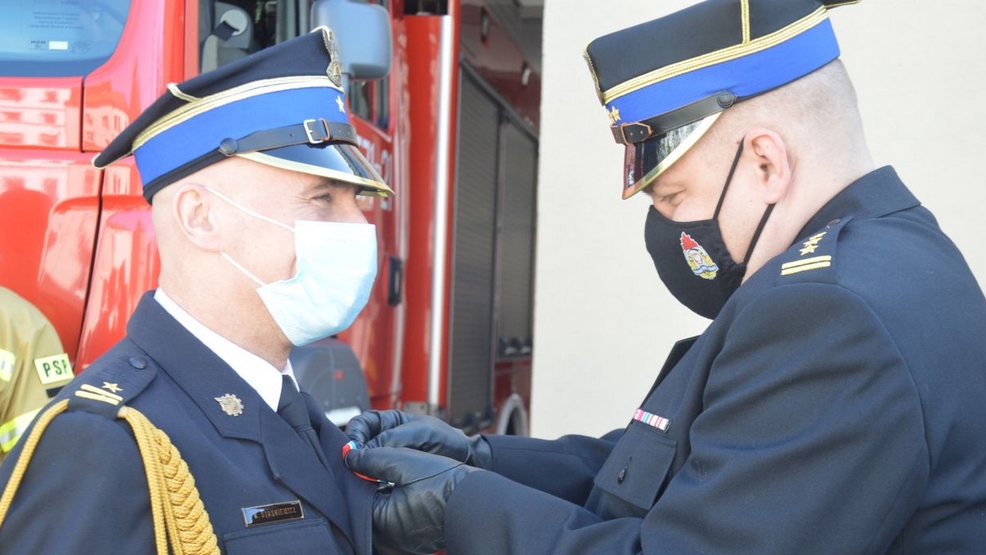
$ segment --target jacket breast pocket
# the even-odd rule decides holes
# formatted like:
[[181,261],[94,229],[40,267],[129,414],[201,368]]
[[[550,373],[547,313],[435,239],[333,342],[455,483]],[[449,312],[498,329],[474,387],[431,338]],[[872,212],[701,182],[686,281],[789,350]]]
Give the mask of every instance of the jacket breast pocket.
[[345,538],[333,536],[332,530],[325,519],[317,518],[291,522],[264,524],[225,534],[223,538],[228,555],[270,555],[274,553],[289,553],[293,555],[337,555],[350,552],[350,549],[342,550],[338,544],[348,542]]
[[655,428],[637,421],[632,421],[624,435],[613,450],[594,480],[595,486],[608,493],[619,498],[632,505],[646,511],[653,506],[666,480],[676,453],[676,442]]

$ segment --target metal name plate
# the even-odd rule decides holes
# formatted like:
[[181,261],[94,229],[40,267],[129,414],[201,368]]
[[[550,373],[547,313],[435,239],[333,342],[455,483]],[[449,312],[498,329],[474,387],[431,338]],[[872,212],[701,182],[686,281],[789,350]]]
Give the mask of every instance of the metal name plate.
[[303,508],[300,500],[291,501],[246,508],[242,508],[245,524],[247,527],[291,520],[299,520],[304,518]]

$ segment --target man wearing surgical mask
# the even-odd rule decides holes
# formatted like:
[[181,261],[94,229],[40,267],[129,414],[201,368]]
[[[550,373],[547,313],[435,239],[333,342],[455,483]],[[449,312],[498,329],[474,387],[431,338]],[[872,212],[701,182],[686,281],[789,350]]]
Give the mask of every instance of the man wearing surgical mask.
[[[178,501],[197,495],[207,516],[186,527],[174,525],[197,546],[212,545],[224,553],[370,554],[370,507],[374,486],[350,473],[339,456],[347,439],[311,398],[298,392],[288,354],[293,348],[346,330],[365,305],[376,274],[376,233],[357,206],[358,195],[388,196],[393,193],[357,150],[355,132],[348,120],[329,29],[322,28],[187,81],[173,85],[94,160],[99,168],[133,153],[151,211],[161,258],[160,288],[144,296],[128,324],[128,336],[61,391],[52,408],[67,400],[66,411],[55,415],[34,447],[13,452],[7,461],[25,461],[26,474],[6,463],[0,476],[13,498],[0,532],[0,553],[151,553],[162,539],[152,471],[154,464],[123,419],[141,413],[177,450],[195,484],[185,481]],[[168,537],[173,552],[210,552],[175,548],[176,537]],[[171,508],[179,520],[189,510]]]
[[346,456],[352,470],[391,483],[374,500],[375,547],[386,555],[445,547],[449,555],[577,554],[882,555],[980,555],[986,543],[986,362],[986,299],[960,253],[890,166],[877,167],[867,149],[856,101],[826,12],[841,0],[707,0],[684,10],[592,41],[585,51],[597,90],[611,118],[613,137],[627,149],[622,196],[649,195],[643,238],[660,278],[680,303],[713,321],[701,336],[679,342],[638,406],[627,408],[627,426],[599,439],[571,435],[553,441],[486,435],[468,437],[433,418],[390,411],[368,413],[353,420],[347,430],[358,446]]

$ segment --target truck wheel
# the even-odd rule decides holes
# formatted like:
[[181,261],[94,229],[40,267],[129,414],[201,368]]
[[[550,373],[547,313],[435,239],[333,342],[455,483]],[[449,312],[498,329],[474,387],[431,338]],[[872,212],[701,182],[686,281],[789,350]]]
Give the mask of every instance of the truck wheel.
[[516,394],[512,394],[504,403],[499,412],[496,429],[496,433],[506,435],[529,436],[528,416],[521,397]]

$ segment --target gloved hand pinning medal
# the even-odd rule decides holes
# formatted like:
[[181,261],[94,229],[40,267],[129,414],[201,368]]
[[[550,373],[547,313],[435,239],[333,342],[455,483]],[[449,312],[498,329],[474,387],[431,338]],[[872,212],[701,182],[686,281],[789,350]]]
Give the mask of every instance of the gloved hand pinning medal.
[[410,414],[395,410],[371,410],[355,417],[348,424],[346,434],[359,445],[366,448],[387,447],[407,447],[465,462],[467,465],[488,470],[492,468],[492,455],[489,445],[481,435],[467,436],[460,430],[435,417],[417,414]]
[[355,444],[343,449],[346,465],[359,476],[382,484],[373,501],[373,547],[382,555],[396,555],[406,553],[427,555],[445,547],[444,527],[446,503],[457,485],[468,474],[481,471],[462,462],[412,449],[393,447],[357,448]]

